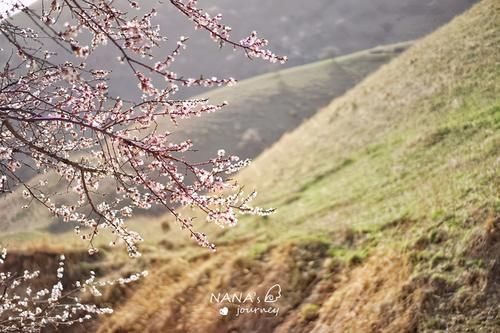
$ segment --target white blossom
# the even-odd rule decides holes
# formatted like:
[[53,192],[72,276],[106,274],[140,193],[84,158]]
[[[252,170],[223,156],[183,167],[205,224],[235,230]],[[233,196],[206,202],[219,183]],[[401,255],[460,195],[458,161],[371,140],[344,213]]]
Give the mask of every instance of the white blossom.
[[[40,277],[40,271],[24,271],[22,275],[9,272],[0,272],[0,286],[6,289],[0,300],[0,332],[16,332],[39,333],[45,328],[70,325],[90,320],[99,315],[110,314],[114,311],[108,307],[103,307],[93,304],[82,303],[79,296],[86,291],[96,297],[102,296],[102,287],[135,282],[148,275],[147,271],[132,274],[127,277],[114,280],[97,280],[94,271],[90,272],[89,278],[84,281],[77,281],[71,286],[63,286],[65,256],[61,254],[57,271],[57,280],[51,287],[38,290],[33,289],[34,280]],[[4,247],[0,254],[0,264],[4,263],[8,252]]]

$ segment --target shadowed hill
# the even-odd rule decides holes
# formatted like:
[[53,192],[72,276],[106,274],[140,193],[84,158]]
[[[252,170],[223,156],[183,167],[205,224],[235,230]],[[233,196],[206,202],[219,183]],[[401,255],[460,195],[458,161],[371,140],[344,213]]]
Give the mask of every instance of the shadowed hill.
[[[420,42],[324,109],[261,155],[252,166],[240,174],[239,180],[261,190],[260,203],[277,207],[279,212],[268,218],[246,218],[235,229],[211,230],[210,235],[218,234],[219,252],[213,255],[189,246],[160,250],[164,245],[174,241],[178,231],[166,232],[168,238],[149,250],[161,255],[186,258],[184,264],[158,264],[155,273],[114,315],[99,325],[99,332],[288,332],[498,332],[500,316],[500,209],[498,201],[500,185],[500,79],[500,33],[500,4],[494,0],[486,0]],[[276,282],[284,289],[278,302],[280,316],[236,317],[238,303],[210,303],[210,292],[254,292],[261,296]],[[227,305],[229,315],[220,317],[218,309]]]
[[[308,2],[306,6],[302,0],[283,0],[279,1],[257,0],[249,1],[219,0],[199,1],[199,6],[208,10],[211,15],[223,12],[225,22],[234,28],[234,38],[237,42],[255,29],[270,41],[273,50],[280,54],[288,55],[290,59],[286,66],[292,67],[347,54],[374,47],[419,38],[429,33],[472,5],[477,0],[335,0],[317,0]],[[184,76],[198,77],[202,74],[207,77],[215,76],[242,79],[276,70],[278,66],[259,61],[246,61],[243,55],[234,53],[231,48],[219,49],[203,31],[193,31],[192,23],[184,17],[167,1],[140,1],[144,11],[154,6],[159,10],[154,22],[161,25],[161,30],[166,33],[169,40],[158,54],[168,54],[174,46],[180,35],[191,36],[185,54],[177,59],[173,68]],[[135,93],[135,84],[131,87],[129,81],[132,77],[125,67],[117,64],[115,60],[117,53],[110,57],[109,49],[103,48],[87,59],[88,68],[96,66],[113,70],[110,85],[112,93],[131,98]],[[15,22],[21,25],[35,28],[33,23],[23,15],[18,15]],[[199,94],[197,88],[179,93],[185,96]],[[10,52],[0,52],[0,65],[9,56]],[[64,14],[57,25],[61,26],[68,19]],[[0,47],[5,48],[5,42],[0,36]],[[62,52],[62,57],[67,60],[68,55]],[[32,6],[39,6],[40,0]]]

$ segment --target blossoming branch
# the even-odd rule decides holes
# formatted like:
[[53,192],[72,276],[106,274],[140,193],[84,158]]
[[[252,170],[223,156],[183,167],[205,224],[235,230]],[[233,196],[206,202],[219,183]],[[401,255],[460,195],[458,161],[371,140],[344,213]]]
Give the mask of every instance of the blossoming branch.
[[[0,31],[8,45],[3,52],[12,52],[0,72],[0,192],[6,194],[22,188],[28,206],[35,202],[44,206],[55,216],[67,222],[76,223],[75,231],[89,244],[89,253],[96,253],[94,238],[106,229],[117,237],[111,244],[124,243],[131,257],[140,255],[138,244],[142,239],[139,234],[129,229],[126,223],[136,209],[149,209],[154,206],[161,206],[168,210],[183,229],[201,245],[215,250],[215,245],[193,225],[193,217],[182,215],[179,208],[187,206],[198,210],[207,220],[223,227],[236,225],[239,213],[267,215],[273,211],[250,206],[255,193],[246,193],[229,177],[250,162],[227,154],[222,149],[210,160],[193,162],[185,156],[196,147],[192,140],[173,142],[170,132],[159,130],[159,122],[166,118],[173,122],[221,110],[228,103],[212,104],[207,99],[176,99],[175,95],[181,89],[193,86],[210,87],[235,84],[235,79],[211,77],[190,78],[172,70],[171,66],[186,47],[189,37],[180,36],[169,53],[159,57],[153,52],[168,41],[160,26],[153,23],[157,8],[141,9],[138,2],[130,1],[120,3],[104,0],[44,0],[38,10],[18,4],[0,16]],[[266,49],[268,42],[253,32],[241,41],[232,40],[230,34],[232,29],[222,22],[222,15],[211,16],[197,6],[197,1],[170,0],[170,4],[194,23],[195,28],[205,30],[220,47],[227,45],[250,57],[260,58],[272,62],[285,62],[286,58]],[[131,73],[139,98],[126,99],[110,93],[112,73],[106,68],[90,68],[86,62],[101,47],[105,47]],[[53,185],[46,178],[36,182],[23,176],[23,169],[32,169],[44,176],[55,171],[66,192],[53,191]],[[17,26],[11,14],[19,11],[30,19],[31,27]],[[62,17],[68,18],[68,22],[59,22]]]

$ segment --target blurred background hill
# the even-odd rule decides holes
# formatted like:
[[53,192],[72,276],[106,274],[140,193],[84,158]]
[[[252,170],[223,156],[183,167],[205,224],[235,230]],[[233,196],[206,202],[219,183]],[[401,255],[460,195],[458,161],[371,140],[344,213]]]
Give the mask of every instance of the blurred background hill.
[[[308,1],[294,0],[278,1],[256,0],[199,0],[199,7],[207,9],[210,14],[222,13],[227,24],[233,27],[233,38],[238,41],[254,30],[271,42],[271,47],[276,53],[289,56],[289,60],[285,66],[291,67],[340,56],[382,45],[417,39],[429,33],[469,7],[477,1],[471,0],[321,0]],[[247,61],[242,54],[236,54],[229,48],[219,49],[204,31],[193,31],[193,25],[167,1],[158,1],[149,0],[140,2],[143,12],[155,6],[158,10],[156,21],[166,33],[169,40],[158,54],[168,54],[174,47],[180,35],[189,36],[188,47],[177,60],[172,68],[185,76],[198,77],[202,74],[206,76],[232,77],[242,79],[277,70],[279,66],[260,61]],[[116,56],[111,57],[106,49],[102,48],[86,61],[90,67],[103,67],[114,70],[111,92],[128,97],[135,92],[124,77],[130,77],[127,67],[116,64]],[[33,27],[33,23],[20,13],[15,19],[17,24]],[[201,93],[195,88],[182,91],[179,96],[184,97]],[[68,18],[63,15],[57,25],[62,26]],[[37,9],[40,2],[36,2],[32,6]],[[3,59],[9,55],[4,52]],[[0,41],[2,46],[6,41]]]

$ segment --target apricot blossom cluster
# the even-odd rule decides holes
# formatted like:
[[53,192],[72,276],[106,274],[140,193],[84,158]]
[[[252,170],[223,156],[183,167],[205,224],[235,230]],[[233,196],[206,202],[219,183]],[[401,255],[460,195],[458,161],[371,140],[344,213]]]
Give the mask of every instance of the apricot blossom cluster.
[[[63,284],[65,256],[61,254],[56,274],[56,279],[51,287],[37,289],[33,287],[37,279],[48,279],[41,275],[40,271],[25,271],[21,273],[9,272],[0,272],[0,331],[5,333],[12,332],[26,332],[38,333],[49,327],[54,328],[82,323],[104,314],[110,314],[114,311],[110,308],[82,301],[82,297],[87,293],[95,297],[102,296],[102,288],[108,286],[129,284],[147,276],[147,271],[133,274],[125,278],[120,278],[116,280],[97,280],[95,273],[91,270],[88,279],[75,282],[70,286]],[[3,247],[0,254],[0,267],[4,264],[8,251]]]
[[[12,17],[13,10],[1,14],[0,31],[12,53],[0,71],[0,189],[4,193],[21,188],[28,203],[38,202],[63,221],[76,223],[75,231],[90,244],[90,253],[96,253],[93,238],[105,229],[116,235],[116,241],[125,244],[131,256],[141,255],[137,247],[142,237],[127,227],[126,221],[136,209],[148,209],[159,205],[168,210],[179,224],[200,245],[215,249],[204,233],[195,230],[192,217],[181,215],[179,207],[188,206],[201,212],[208,221],[223,226],[234,226],[237,222],[239,213],[267,215],[272,211],[250,206],[255,193],[245,193],[230,177],[250,162],[220,151],[209,161],[191,161],[194,143],[190,140],[175,142],[161,124],[165,118],[175,123],[179,120],[218,111],[227,103],[211,104],[207,99],[176,99],[175,95],[181,88],[192,86],[210,87],[235,84],[234,78],[188,78],[171,70],[171,65],[186,46],[188,37],[180,36],[169,54],[163,57],[154,56],[155,52],[167,40],[159,25],[154,24],[156,9],[141,9],[135,1],[122,2],[120,6],[109,0],[43,0],[39,11],[18,4],[16,9],[31,20],[32,27],[20,27]],[[238,43],[230,39],[230,28],[222,23],[220,14],[213,17],[197,7],[197,1],[170,0],[171,4],[201,28],[208,31],[212,38],[222,46],[226,44],[243,51],[250,57],[258,57],[273,62],[283,62],[287,59],[265,49],[267,41],[258,37],[255,32]],[[112,74],[107,68],[89,68],[86,61],[102,46],[130,71],[132,86],[137,87],[138,98],[125,99],[111,94]],[[31,169],[42,175],[29,179],[24,177],[23,169]],[[58,177],[56,183],[48,181],[54,171]],[[62,17],[68,18],[68,22],[60,22]]]

